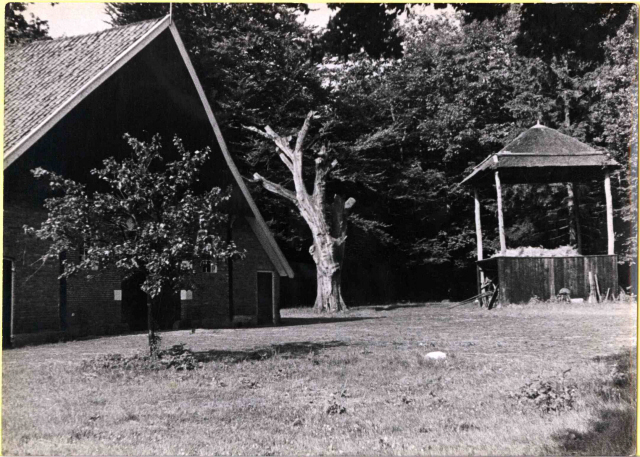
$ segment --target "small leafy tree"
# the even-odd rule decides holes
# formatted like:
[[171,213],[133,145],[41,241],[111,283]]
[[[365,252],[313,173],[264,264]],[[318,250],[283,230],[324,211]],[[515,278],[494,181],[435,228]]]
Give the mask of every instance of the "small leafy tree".
[[48,217],[37,230],[25,226],[25,231],[52,243],[42,260],[58,259],[61,254],[76,250],[83,255],[69,256],[64,260],[62,277],[69,277],[83,271],[114,268],[121,272],[124,280],[139,275],[144,278],[141,287],[147,297],[149,344],[152,357],[157,354],[159,339],[155,333],[153,314],[154,302],[163,289],[191,286],[195,264],[201,260],[222,261],[240,254],[234,243],[223,239],[220,234],[226,232],[227,215],[223,212],[222,204],[229,198],[216,187],[197,196],[193,189],[198,179],[199,172],[210,152],[208,148],[201,151],[187,152],[178,137],[172,141],[178,155],[177,160],[164,164],[161,138],[156,134],[149,143],[124,135],[133,152],[131,156],[120,162],[110,158],[104,161],[104,168],[90,171],[105,185],[104,190],[89,192],[86,186],[40,168],[33,170],[35,177],[49,180],[51,188],[59,195],[47,199],[44,205],[48,212]]

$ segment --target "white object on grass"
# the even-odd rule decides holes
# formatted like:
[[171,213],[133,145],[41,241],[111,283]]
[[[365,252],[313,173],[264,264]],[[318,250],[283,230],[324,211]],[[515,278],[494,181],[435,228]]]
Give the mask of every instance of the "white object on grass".
[[425,357],[431,359],[439,360],[444,359],[446,359],[447,356],[446,353],[438,351],[434,351],[434,352],[427,353]]

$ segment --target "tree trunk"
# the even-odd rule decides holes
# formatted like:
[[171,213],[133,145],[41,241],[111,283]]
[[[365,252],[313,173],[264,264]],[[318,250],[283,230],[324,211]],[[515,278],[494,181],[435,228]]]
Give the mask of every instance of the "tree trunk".
[[247,128],[275,142],[281,159],[292,174],[295,192],[270,181],[255,173],[253,178],[262,184],[265,189],[287,199],[295,205],[311,230],[314,243],[309,250],[316,264],[317,274],[317,295],[314,307],[315,311],[341,311],[347,309],[341,294],[341,275],[344,258],[348,213],[355,203],[355,199],[350,198],[345,202],[342,196],[336,195],[330,207],[332,219],[328,220],[325,204],[326,178],[328,173],[337,166],[337,160],[329,160],[327,149],[323,145],[315,158],[315,175],[313,192],[309,195],[303,178],[302,155],[303,144],[314,112],[310,112],[297,136],[295,148],[290,147],[290,137],[282,137],[275,133],[269,126],[265,127],[265,133],[251,126]]
[[[342,267],[344,262],[347,233],[347,217],[349,211],[356,201],[352,198],[345,202],[343,197],[336,194],[331,207],[331,224],[330,233],[326,233],[326,223],[324,222],[311,230],[314,235],[314,244],[309,250],[316,264],[317,276],[317,294],[314,309],[319,312],[326,311],[336,312],[346,310],[347,306],[342,298],[341,289],[341,279]],[[320,209],[319,214],[323,214]]]
[[341,270],[338,266],[333,273],[323,268],[317,264],[317,294],[314,309],[318,312],[330,311],[333,312],[347,310],[347,307],[342,298],[341,293]]
[[155,321],[153,317],[153,299],[149,293],[147,293],[147,309],[148,331],[148,339],[150,352],[150,356],[155,359],[157,357],[159,349],[159,337],[155,333]]
[[331,311],[329,312],[345,311],[347,307],[342,298],[341,291],[341,285],[342,259],[337,256],[343,249],[344,243],[340,246],[339,241],[329,235],[326,239],[315,242],[310,251],[316,264],[317,276],[317,292],[314,310],[318,312]]

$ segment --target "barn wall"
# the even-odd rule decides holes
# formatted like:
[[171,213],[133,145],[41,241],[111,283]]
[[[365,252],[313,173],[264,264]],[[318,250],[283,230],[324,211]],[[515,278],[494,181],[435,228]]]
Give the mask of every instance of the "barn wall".
[[[4,257],[14,261],[15,271],[14,334],[54,333],[53,338],[61,337],[59,265],[57,261],[39,268],[37,260],[46,250],[47,244],[23,235],[22,225],[37,227],[46,216],[42,205],[45,198],[51,195],[47,183],[34,180],[29,170],[40,167],[87,184],[90,191],[102,185],[87,170],[101,167],[103,159],[110,156],[120,159],[131,153],[122,137],[125,132],[147,141],[153,133],[160,132],[167,144],[175,134],[184,140],[186,148],[191,150],[211,146],[210,159],[202,169],[203,179],[196,191],[208,189],[214,184],[224,189],[233,180],[213,134],[203,107],[169,32],[163,34],[92,93],[61,120],[5,171]],[[208,275],[200,274],[193,292],[193,300],[181,301],[177,325],[215,327],[229,324],[231,315],[246,315],[256,319],[256,273],[258,269],[275,271],[262,246],[244,219],[238,216],[238,228],[234,232],[237,244],[248,251],[247,259],[235,262],[233,278],[236,309],[230,309],[229,292],[229,273],[226,263],[218,265],[218,273]],[[106,273],[90,283],[77,278],[67,282],[67,315],[68,331],[73,335],[102,334],[125,330],[128,309],[123,309],[123,303],[114,299],[114,290],[123,290],[116,274]],[[229,205],[240,214],[249,210],[242,197],[237,195]],[[275,273],[275,296],[279,301],[279,277]]]
[[280,277],[257,237],[252,230],[245,218],[237,218],[233,227],[233,239],[240,250],[246,250],[246,257],[241,260],[234,261],[233,266],[233,313],[237,320],[241,316],[250,316],[257,319],[257,271],[271,271],[274,277],[274,292],[276,307],[278,308],[280,297]]
[[[89,280],[83,277],[75,277],[68,280],[66,286],[67,300],[65,316],[61,316],[61,283],[58,277],[60,273],[60,261],[48,261],[44,266],[39,259],[47,252],[48,243],[24,234],[24,225],[36,228],[47,218],[45,210],[26,205],[18,205],[15,198],[4,207],[3,257],[14,261],[13,320],[14,345],[18,345],[48,341],[56,341],[63,338],[65,330],[72,336],[110,334],[126,331],[128,327],[122,322],[120,302],[114,300],[113,289],[120,289],[120,279],[116,272],[109,271]],[[62,328],[62,318],[66,319],[67,329]]]
[[[233,307],[230,306],[229,293],[229,270],[227,262],[219,262],[217,273],[202,273],[199,268],[192,293],[192,298],[187,300],[181,300],[181,321],[178,325],[182,328],[200,327],[209,328],[221,327],[232,325],[233,321],[254,324],[258,323],[257,278],[257,271],[271,271],[273,275],[273,292],[276,309],[280,299],[280,278],[259,240],[244,217],[236,217],[232,231],[232,237],[239,249],[246,251],[244,258],[233,261],[232,271],[233,279]],[[269,310],[262,310],[261,314],[268,314]]]
[[196,265],[197,270],[196,277],[194,281],[196,284],[192,292],[192,300],[181,300],[181,321],[180,326],[184,328],[194,327],[212,328],[226,326],[230,324],[229,293],[229,273],[227,262],[220,262],[217,267],[217,273],[203,273],[201,269],[201,265]]
[[38,332],[60,332],[59,299],[59,282],[58,278],[60,265],[58,261],[50,261],[43,265],[39,260],[47,250],[48,244],[33,237],[29,237],[24,234],[23,225],[34,226],[39,226],[42,221],[46,219],[46,213],[29,206],[21,206],[15,202],[9,205],[5,198],[3,232],[3,257],[14,261],[13,317],[13,334],[28,334]]
[[[4,227],[4,256],[14,261],[15,272],[13,329],[17,344],[44,341],[57,341],[65,336],[61,323],[60,308],[60,262],[49,262],[43,266],[37,260],[47,251],[47,243],[25,235],[23,225],[38,227],[46,217],[46,211],[27,206],[21,207],[14,204],[5,208]],[[277,311],[280,300],[280,277],[252,229],[244,218],[240,217],[236,221],[233,231],[233,238],[239,248],[246,251],[245,258],[233,262],[233,279],[234,309],[230,310],[229,291],[229,270],[226,262],[220,262],[216,273],[202,273],[199,267],[191,300],[181,300],[181,321],[177,324],[180,328],[201,327],[208,328],[223,327],[231,324],[230,314],[248,319],[250,323],[257,323],[257,271],[271,271],[273,275],[273,293]],[[123,289],[119,274],[115,271],[96,271],[68,279],[66,284],[67,298],[66,313],[67,335],[71,337],[121,333],[127,331],[126,313],[123,314],[122,301],[115,300],[114,291]],[[70,253],[68,258],[72,259],[78,253]]]
[[[124,332],[128,330],[128,324],[123,320],[122,309],[122,301],[115,300],[114,290],[122,290],[121,278],[118,272],[113,269],[85,272],[80,275],[68,279],[66,284],[67,296],[67,307],[66,318],[69,334],[75,336],[115,334]],[[70,253],[69,256],[77,257],[77,253]]]

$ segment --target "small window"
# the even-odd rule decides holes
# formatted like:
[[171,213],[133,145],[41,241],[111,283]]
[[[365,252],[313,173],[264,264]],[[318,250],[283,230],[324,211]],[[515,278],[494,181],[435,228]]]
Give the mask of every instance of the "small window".
[[[82,262],[87,258],[87,246],[83,243],[81,247],[79,259],[81,263]],[[91,266],[91,270],[95,271],[99,270],[99,264],[94,262]]]
[[201,269],[203,273],[217,273],[217,263],[213,262],[210,260],[203,260],[201,263]]
[[192,300],[193,298],[193,292],[190,290],[181,290],[180,293],[180,299],[183,300]]

